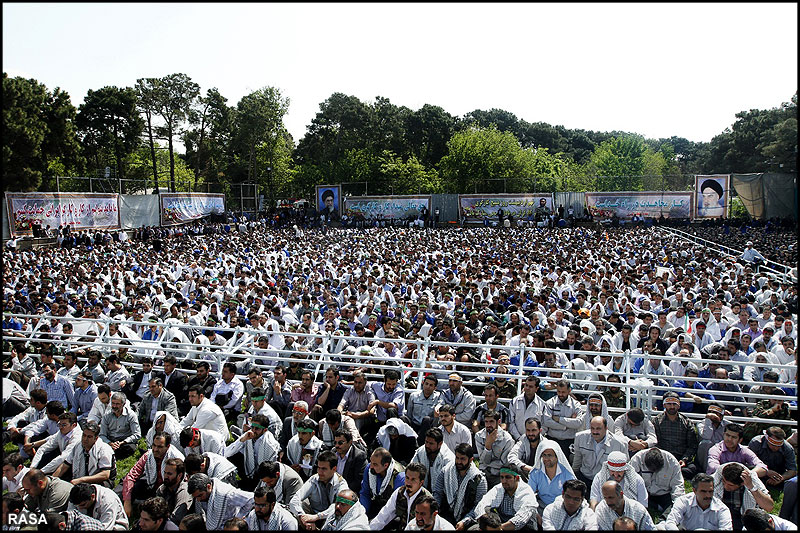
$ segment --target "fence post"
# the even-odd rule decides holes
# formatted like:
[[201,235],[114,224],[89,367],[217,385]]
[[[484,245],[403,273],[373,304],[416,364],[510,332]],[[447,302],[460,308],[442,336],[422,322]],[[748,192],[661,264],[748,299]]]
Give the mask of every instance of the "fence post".
[[524,364],[525,352],[526,345],[520,345],[520,357],[518,367],[518,374],[519,378],[517,380],[517,395],[522,394],[523,382],[523,368]]

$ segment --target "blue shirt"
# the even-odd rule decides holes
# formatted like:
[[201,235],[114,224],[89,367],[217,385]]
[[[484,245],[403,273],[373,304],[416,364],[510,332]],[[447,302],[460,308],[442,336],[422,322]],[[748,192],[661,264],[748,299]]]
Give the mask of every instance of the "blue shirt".
[[565,468],[560,463],[557,469],[557,473],[551,481],[543,470],[538,468],[531,471],[529,475],[529,485],[537,494],[540,500],[546,505],[553,503],[556,498],[562,494],[562,487],[564,482],[576,478]]
[[[371,384],[376,400],[387,402],[395,403],[397,406],[398,416],[402,416],[404,411],[405,397],[404,391],[399,381],[392,392],[386,392],[384,389],[384,382]],[[386,409],[377,405],[376,414],[379,422],[385,422],[387,418]]]
[[70,410],[74,402],[74,396],[73,387],[68,379],[56,373],[54,381],[50,381],[43,377],[39,381],[37,388],[47,391],[47,401],[60,401],[66,410]]
[[91,384],[86,390],[80,388],[76,388],[74,394],[74,404],[72,407],[71,411],[77,415],[79,420],[81,420],[87,417],[92,407],[94,401],[97,397],[97,387],[95,384]]
[[[368,465],[364,472],[359,499],[360,503],[364,506],[365,512],[369,512],[371,504],[371,492],[369,484],[369,473],[370,467]],[[405,472],[400,472],[396,477],[393,485],[393,490],[404,486],[405,476]],[[377,486],[380,487],[385,476],[377,476]]]
[[[686,413],[687,412],[693,412],[696,404],[693,400],[684,400],[680,402],[680,412]],[[672,386],[676,388],[687,388],[686,384],[684,380],[679,380],[674,382]],[[707,389],[699,382],[695,382],[692,388],[697,391],[706,391]],[[711,394],[701,394],[693,393],[696,395],[710,401],[715,401],[715,397]],[[676,390],[680,398],[684,398],[687,391]]]

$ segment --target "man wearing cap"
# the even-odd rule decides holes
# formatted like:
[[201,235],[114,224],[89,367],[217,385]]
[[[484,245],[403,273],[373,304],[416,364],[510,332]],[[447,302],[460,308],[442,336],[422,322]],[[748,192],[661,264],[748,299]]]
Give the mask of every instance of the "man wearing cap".
[[476,407],[476,401],[473,394],[462,385],[463,379],[458,373],[451,373],[448,378],[448,388],[443,391],[442,395],[443,403],[451,405],[455,408],[455,420],[469,428],[472,426],[472,417]]
[[765,484],[770,488],[783,489],[784,482],[796,476],[797,472],[797,466],[795,454],[791,445],[786,440],[784,429],[777,426],[771,426],[765,430],[764,434],[753,437],[748,444],[749,449],[767,466],[767,475],[763,477]]
[[747,241],[745,249],[739,257],[747,263],[757,264],[759,263],[763,263],[767,260],[758,251],[753,248],[753,241]]
[[502,467],[500,471],[500,484],[490,489],[479,502],[456,527],[458,530],[469,529],[481,515],[494,511],[499,515],[503,530],[538,529],[536,496],[530,486],[520,481],[520,473],[511,463]]
[[694,462],[698,447],[698,438],[696,428],[686,415],[679,412],[680,404],[679,398],[677,393],[670,391],[663,395],[663,411],[654,418],[653,423],[656,432],[657,442],[659,448],[672,454],[679,461],[684,479],[689,481],[697,472],[697,467]]
[[593,480],[590,491],[590,505],[594,511],[602,499],[602,493],[601,488],[604,483],[609,480],[614,480],[622,487],[624,491],[637,501],[647,506],[648,502],[648,491],[641,476],[636,472],[628,462],[626,453],[615,451],[608,454],[608,458],[603,464]]
[[621,440],[608,430],[607,422],[605,418],[598,416],[591,419],[589,430],[580,431],[576,435],[574,446],[574,456],[572,462],[572,468],[575,473],[576,477],[591,487],[595,476],[601,469],[611,453],[615,451],[622,452],[627,459],[627,445]]

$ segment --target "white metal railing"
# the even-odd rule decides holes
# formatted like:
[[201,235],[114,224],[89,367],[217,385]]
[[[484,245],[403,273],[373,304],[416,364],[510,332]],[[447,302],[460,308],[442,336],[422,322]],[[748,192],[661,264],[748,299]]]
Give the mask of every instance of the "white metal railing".
[[[702,245],[713,250],[740,258],[744,251],[735,249],[703,238],[685,231],[670,227],[663,226],[658,229],[663,229],[668,231],[679,237]],[[766,271],[775,274],[783,279],[796,283],[798,277],[791,275],[792,267],[770,260],[766,260],[765,263],[758,265],[758,271]]]
[[[38,318],[37,326],[28,331],[18,331],[21,337],[4,335],[4,340],[17,340],[33,344],[52,343],[62,355],[68,350],[79,352],[78,361],[86,361],[83,350],[98,350],[105,353],[126,348],[135,361],[122,362],[129,368],[139,369],[143,358],[153,358],[156,369],[163,369],[162,359],[172,353],[179,361],[210,362],[214,374],[220,375],[222,365],[232,357],[247,359],[264,369],[297,361],[310,367],[315,376],[320,376],[328,365],[335,365],[346,378],[354,368],[366,369],[367,378],[383,378],[376,370],[396,369],[401,372],[401,385],[405,385],[407,378],[416,376],[416,389],[421,391],[422,383],[420,376],[430,373],[437,375],[445,387],[448,373],[455,371],[464,377],[464,385],[482,386],[498,374],[487,370],[487,363],[477,363],[437,360],[434,355],[438,346],[477,348],[486,352],[497,348],[511,356],[519,354],[519,363],[507,366],[509,373],[506,377],[516,383],[517,395],[522,392],[524,380],[519,378],[535,371],[541,379],[540,388],[563,378],[569,380],[575,392],[582,396],[594,391],[600,392],[609,384],[604,378],[608,371],[524,365],[528,356],[538,353],[572,353],[576,350],[459,343],[433,340],[429,337],[414,339],[390,339],[393,344],[406,347],[413,357],[404,358],[361,355],[357,346],[355,355],[334,350],[342,340],[366,344],[383,343],[384,338],[337,335],[329,332],[309,333],[270,331],[239,327],[235,328],[213,327],[183,323],[104,319],[68,318],[21,314],[5,314],[23,320]],[[650,360],[655,360],[718,364],[724,367],[762,367],[760,363],[703,359],[693,357],[665,356],[632,353],[579,352],[593,358],[597,356],[622,357],[621,383],[613,384],[627,391],[625,409],[609,407],[610,412],[622,412],[635,406],[641,407],[650,417],[656,412],[653,406],[663,392],[671,391],[713,395],[716,401],[727,406],[752,407],[757,400],[775,398],[771,395],[749,392],[689,389],[670,386],[673,381],[684,380],[683,376],[656,376],[650,373]],[[190,342],[174,342],[164,336],[173,329],[210,330],[233,333],[231,339],[244,338],[240,343],[228,341],[226,345],[207,345]],[[258,348],[257,341],[259,337],[273,335],[322,340],[319,345],[311,348],[297,344],[295,349]],[[110,323],[130,329],[137,326],[158,326],[162,333],[157,341],[114,337],[108,335]],[[52,319],[70,323],[86,332],[53,335],[42,331],[41,327]],[[726,416],[728,420],[739,422],[759,422],[796,427],[796,405],[788,408],[794,413],[790,421],[737,416]],[[708,377],[693,379],[705,385],[731,381]],[[740,380],[735,383],[751,386],[777,385],[769,382]],[[796,369],[796,364],[784,365],[770,365],[770,370]],[[634,373],[631,368],[637,359],[643,359],[640,373]],[[91,330],[96,325],[96,338],[88,341],[86,331]],[[704,415],[692,412],[683,414],[700,421]],[[656,378],[671,384],[667,386],[655,384],[650,378]],[[494,371],[499,365],[494,362],[488,365]],[[181,369],[192,375],[195,371],[191,369]],[[786,396],[786,403],[796,398]],[[704,398],[701,403],[712,403]],[[260,366],[256,361],[267,362]]]

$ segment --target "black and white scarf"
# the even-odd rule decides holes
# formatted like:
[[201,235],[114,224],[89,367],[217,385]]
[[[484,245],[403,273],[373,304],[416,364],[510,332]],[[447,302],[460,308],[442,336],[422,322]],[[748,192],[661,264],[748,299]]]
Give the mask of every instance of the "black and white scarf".
[[442,469],[445,493],[447,500],[453,507],[453,517],[460,517],[462,512],[465,499],[466,490],[471,480],[482,473],[476,466],[475,463],[471,461],[464,478],[460,484],[458,480],[458,472],[454,463],[452,461]]

